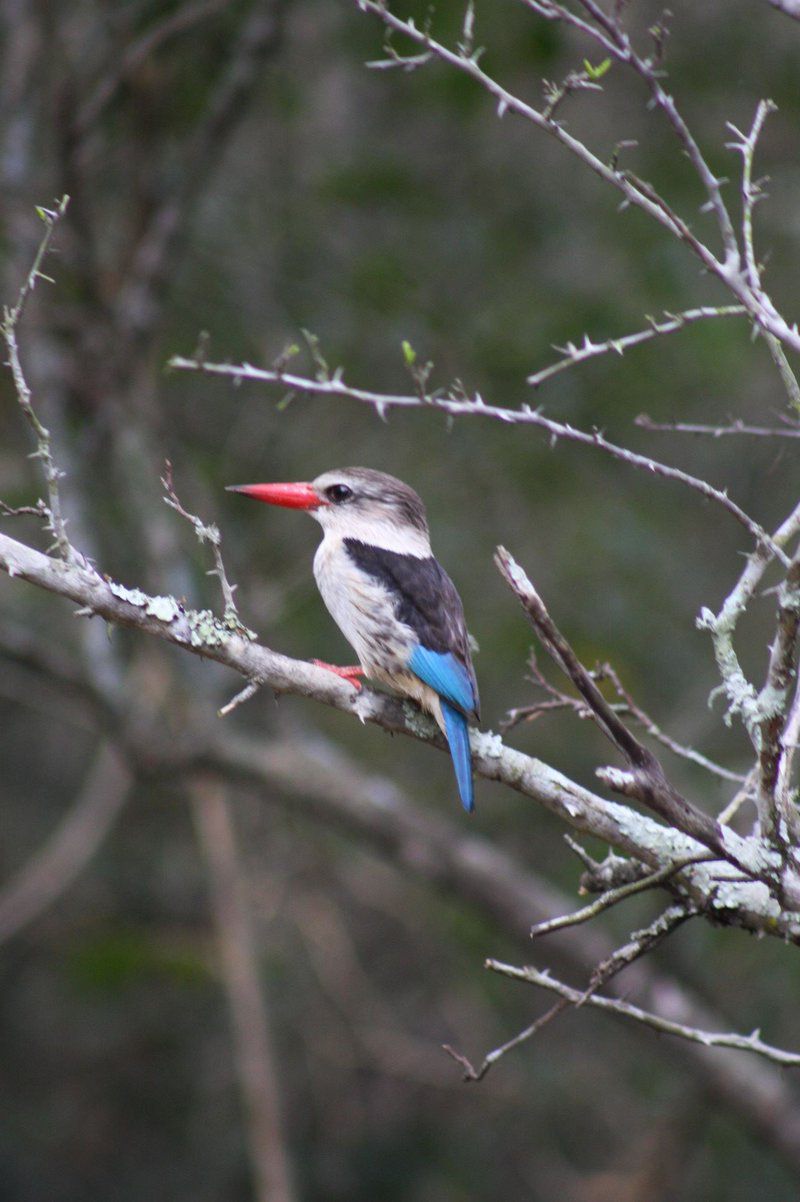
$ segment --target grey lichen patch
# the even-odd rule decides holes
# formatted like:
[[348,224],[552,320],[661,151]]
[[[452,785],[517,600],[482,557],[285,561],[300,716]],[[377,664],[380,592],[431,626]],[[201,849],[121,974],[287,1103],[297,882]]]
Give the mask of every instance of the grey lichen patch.
[[136,588],[130,589],[125,586],[109,580],[108,585],[110,590],[117,598],[137,607],[144,607],[151,599],[147,594],[140,589]]
[[148,599],[146,610],[147,614],[163,622],[170,622],[180,615],[181,609],[177,601],[172,596],[156,596]]
[[759,913],[769,920],[778,919],[781,914],[781,907],[774,897],[772,897],[766,884],[759,882],[747,882],[719,881],[713,891],[711,901],[713,909],[718,912],[730,911],[734,913],[751,912]]
[[505,749],[502,737],[497,733],[490,731],[483,732],[472,729],[470,733],[470,742],[472,750],[477,754],[485,758],[498,759],[502,756]]
[[256,633],[245,626],[234,611],[228,610],[219,622],[221,626],[231,633],[236,634],[250,641],[256,641],[257,637]]
[[194,611],[189,609],[185,614],[190,633],[189,641],[192,646],[218,646],[224,644],[229,638],[232,632],[225,622],[217,617],[209,610]]
[[426,717],[417,706],[408,700],[404,700],[402,706],[405,723],[408,730],[419,737],[428,738],[436,727],[432,720]]

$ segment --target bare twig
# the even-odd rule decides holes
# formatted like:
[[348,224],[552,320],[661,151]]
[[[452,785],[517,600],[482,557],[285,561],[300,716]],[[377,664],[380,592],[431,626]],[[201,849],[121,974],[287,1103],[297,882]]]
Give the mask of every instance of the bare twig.
[[740,788],[720,812],[718,816],[719,822],[724,825],[730,823],[745,802],[749,800],[756,801],[757,796],[758,776],[758,768],[754,766],[744,779]]
[[339,373],[327,381],[259,368],[245,362],[238,365],[202,362],[192,358],[173,356],[168,365],[176,370],[199,371],[232,379],[236,383],[247,380],[288,388],[301,394],[353,400],[371,406],[382,419],[392,408],[434,408],[454,417],[473,416],[496,420],[509,425],[532,425],[548,433],[554,442],[560,438],[596,448],[629,465],[650,475],[678,482],[723,507],[780,561],[788,566],[788,559],[760,525],[751,518],[728,496],[727,491],[716,489],[706,481],[610,442],[600,430],[588,432],[549,418],[525,405],[517,410],[487,405],[478,393],[473,398],[457,395],[454,390],[445,395],[431,393],[423,400],[417,395],[398,395],[378,393],[346,385]]
[[[754,289],[741,270],[740,255],[731,223],[721,195],[721,182],[711,171],[674,102],[661,85],[658,64],[638,55],[614,17],[610,17],[594,0],[582,1],[604,33],[603,47],[621,61],[626,62],[645,80],[655,104],[666,114],[704,186],[717,220],[723,244],[723,254],[719,259],[692,230],[684,219],[647,182],[604,162],[566,128],[503,87],[480,67],[475,55],[468,56],[437,41],[427,28],[419,29],[413,19],[404,20],[392,13],[383,0],[354,0],[360,9],[373,15],[388,28],[404,36],[451,67],[470,78],[496,100],[499,116],[511,111],[550,135],[623,197],[624,202],[639,208],[690,248],[702,265],[746,308],[756,323],[791,348],[800,352],[800,329],[783,318],[762,288]],[[554,15],[566,11],[553,0],[547,6]]]
[[605,984],[623,970],[640,958],[652,951],[697,912],[692,907],[682,901],[670,906],[647,926],[632,933],[626,943],[616,949],[594,968],[588,986],[581,998],[580,1005],[584,1004]]
[[599,726],[628,762],[630,770],[624,773],[606,768],[599,774],[614,790],[618,788],[648,805],[669,822],[725,858],[729,858],[722,831],[716,821],[691,805],[668,781],[657,758],[635,738],[603,696],[591,675],[580,662],[569,644],[556,626],[530,580],[505,548],[498,547],[494,558],[499,571],[519,600],[544,646],[558,665],[569,677],[595,715]]
[[66,194],[52,211],[41,208],[37,210],[45,225],[45,233],[36,252],[31,268],[20,290],[14,307],[4,307],[1,331],[7,348],[8,360],[19,404],[36,438],[36,450],[31,457],[38,458],[41,462],[48,493],[47,511],[48,527],[54,538],[54,547],[66,562],[77,562],[80,557],[71,545],[66,532],[66,521],[62,512],[58,481],[62,473],[57,468],[53,457],[49,431],[40,421],[33,407],[32,394],[22,367],[17,339],[17,328],[29,297],[39,279],[49,279],[41,271],[42,264],[48,252],[56,227],[68,208],[69,198]]
[[[656,947],[691,916],[691,912],[682,904],[671,906],[649,926],[632,934],[627,943],[613,952],[593,968],[589,984],[577,1003],[564,996],[545,1013],[511,1039],[488,1053],[478,1068],[474,1068],[468,1059],[448,1045],[444,1045],[444,1050],[464,1068],[464,1081],[480,1081],[494,1064],[508,1053],[528,1041],[560,1014],[574,1005],[579,1006],[590,1000],[598,989],[635,961]],[[488,960],[485,967],[491,967],[494,962]]]
[[565,347],[554,347],[562,356],[561,360],[527,377],[527,383],[536,388],[558,374],[587,360],[613,352],[622,356],[628,349],[681,330],[687,326],[706,319],[740,316],[746,316],[748,311],[741,305],[716,307],[705,306],[676,314],[667,313],[662,322],[650,317],[648,328],[634,333],[595,343],[586,334],[580,346],[569,342]]
[[[612,704],[613,711],[621,715],[629,715],[653,737],[678,756],[696,764],[712,774],[727,780],[740,782],[745,779],[743,774],[734,772],[715,762],[693,748],[679,743],[661,729],[633,698],[623,685],[617,673],[609,663],[604,663],[590,672],[590,676],[596,681],[610,680],[622,701]],[[585,702],[561,692],[552,686],[539,670],[534,661],[529,664],[533,680],[550,696],[550,700],[510,710],[501,725],[501,729],[504,733],[520,723],[534,721],[543,714],[567,709],[575,713],[579,719],[595,718],[594,713]]]
[[161,481],[167,495],[164,499],[166,503],[193,526],[199,542],[211,544],[215,567],[207,573],[218,578],[223,595],[224,605],[224,621],[232,629],[248,638],[255,639],[256,635],[242,624],[235,601],[234,594],[238,586],[229,582],[225,569],[221,549],[221,535],[218,527],[212,523],[205,523],[196,515],[189,513],[182,505],[175,491],[171,461],[165,460],[165,474]]
[[508,1053],[529,1040],[560,1014],[572,1007],[573,1003],[567,999],[562,999],[556,1003],[540,1017],[510,1040],[489,1052],[476,1069],[467,1057],[448,1044],[442,1045],[444,1051],[454,1059],[462,1068],[464,1082],[480,1082],[496,1062]]
[[677,862],[660,870],[605,892],[593,902],[577,911],[557,917],[533,926],[530,932],[531,938],[535,938],[589,921],[608,909],[631,896],[656,887],[671,879],[685,868],[693,864],[708,861],[712,857],[698,857],[682,862]]
[[706,435],[716,438],[734,435],[741,435],[761,437],[773,437],[800,438],[800,426],[787,425],[778,427],[765,427],[749,425],[738,419],[725,426],[716,426],[692,423],[676,422],[656,422],[646,414],[641,414],[635,420],[635,424],[639,427],[652,432],[671,432],[698,435]]
[[[789,1067],[800,1067],[800,1055],[765,1043],[761,1040],[759,1031],[755,1030],[749,1036],[710,1032],[651,1013],[620,999],[594,994],[587,999],[587,1004],[645,1025],[661,1033],[670,1035],[708,1047],[732,1048],[753,1053],[777,1064]],[[492,959],[486,961],[486,967],[501,974],[554,992],[576,1007],[580,1004],[583,994],[552,977],[547,971],[539,971],[531,966],[517,967]]]
[[[755,292],[762,291],[761,270],[754,248],[753,223],[753,211],[756,203],[765,197],[763,181],[753,181],[753,165],[756,148],[766,119],[777,107],[772,100],[762,99],[758,105],[749,133],[745,134],[729,121],[727,125],[737,140],[727,144],[729,149],[737,150],[742,156],[742,236],[745,252],[745,262],[748,281]],[[769,331],[764,331],[770,353],[778,369],[791,404],[796,412],[800,413],[800,387],[779,340]]]

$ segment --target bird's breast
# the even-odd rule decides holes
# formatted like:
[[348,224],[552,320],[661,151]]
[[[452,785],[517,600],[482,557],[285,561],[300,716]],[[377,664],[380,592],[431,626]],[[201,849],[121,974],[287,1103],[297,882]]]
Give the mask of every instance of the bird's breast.
[[358,567],[351,559],[341,540],[326,537],[316,552],[313,568],[316,582],[327,609],[357,654],[360,664],[368,674],[391,683],[396,676],[403,672],[416,642],[414,632],[396,616],[394,599],[385,585]]

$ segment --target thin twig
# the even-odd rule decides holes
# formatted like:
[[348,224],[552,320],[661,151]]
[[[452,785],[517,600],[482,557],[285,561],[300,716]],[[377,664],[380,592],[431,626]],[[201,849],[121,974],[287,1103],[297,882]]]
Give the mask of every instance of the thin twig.
[[[596,681],[611,680],[622,701],[611,704],[612,711],[620,715],[629,715],[654,738],[678,756],[696,764],[712,774],[726,780],[741,782],[746,777],[716,763],[693,748],[678,742],[660,728],[638,704],[624,687],[617,673],[608,662],[590,671],[590,676]],[[550,696],[549,700],[509,710],[499,728],[505,733],[521,722],[533,722],[545,713],[569,710],[580,719],[594,719],[595,715],[585,702],[561,692],[548,682],[534,661],[529,664],[533,680]]]
[[604,985],[624,969],[643,956],[651,952],[689,919],[695,916],[697,912],[692,905],[682,901],[670,906],[645,927],[633,932],[625,944],[615,950],[594,968],[588,985],[581,998],[579,1005],[584,1005]]
[[608,909],[631,896],[656,887],[664,883],[690,865],[709,861],[713,857],[703,856],[680,861],[631,882],[605,892],[593,902],[577,911],[551,919],[533,926],[530,932],[531,938],[535,938],[589,921]]
[[593,358],[613,352],[621,356],[629,349],[668,334],[680,331],[688,325],[707,319],[748,315],[748,311],[743,305],[715,307],[705,306],[674,314],[667,313],[663,322],[649,317],[649,327],[638,332],[595,343],[586,334],[580,346],[569,342],[565,347],[554,347],[563,357],[558,361],[527,377],[527,383],[536,388],[561,372]]
[[576,1003],[564,996],[544,1014],[510,1040],[488,1053],[477,1070],[473,1067],[468,1058],[448,1045],[444,1045],[444,1049],[464,1068],[464,1081],[480,1081],[494,1064],[509,1052],[532,1038],[555,1018],[568,1009],[579,1006],[590,1000],[598,989],[635,961],[654,949],[686,920],[693,915],[693,911],[684,904],[671,906],[647,927],[633,933],[625,945],[615,950],[594,967],[587,988]]
[[[766,118],[778,108],[770,99],[762,99],[758,105],[749,133],[745,134],[730,122],[726,123],[737,140],[727,144],[729,149],[737,150],[742,156],[742,235],[745,251],[746,271],[751,288],[756,292],[762,291],[761,267],[755,254],[753,228],[753,211],[756,203],[765,197],[762,183],[753,180],[753,167],[755,152]],[[800,414],[800,387],[779,340],[770,332],[764,331],[770,353],[779,371],[791,405]]]
[[601,693],[591,675],[579,661],[572,648],[556,626],[531,581],[505,548],[497,547],[495,562],[501,574],[520,602],[543,645],[558,665],[569,677],[595,715],[600,728],[628,762],[630,770],[623,773],[615,769],[604,769],[597,774],[611,787],[643,802],[678,829],[688,834],[725,859],[730,858],[721,829],[715,820],[691,805],[669,782],[657,757],[636,739]]
[[8,364],[12,373],[18,402],[36,438],[36,450],[31,457],[40,459],[47,488],[48,498],[47,506],[48,528],[54,539],[54,547],[66,562],[78,562],[81,558],[72,546],[66,532],[66,521],[62,512],[58,481],[62,475],[53,458],[49,431],[39,419],[33,407],[32,394],[22,367],[17,339],[17,328],[30,295],[39,279],[49,280],[40,269],[49,250],[56,227],[66,212],[70,197],[64,195],[53,210],[41,209],[37,210],[46,228],[37,250],[30,270],[19,292],[16,303],[12,308],[4,307],[1,330],[8,352]]
[[345,385],[340,372],[327,381],[257,367],[245,362],[239,364],[209,363],[181,356],[172,356],[167,365],[175,370],[194,371],[231,378],[237,384],[245,380],[274,385],[302,394],[351,400],[371,406],[382,419],[393,408],[433,408],[454,417],[473,416],[496,420],[509,425],[532,425],[548,433],[554,443],[560,438],[598,449],[650,475],[678,482],[723,507],[760,543],[788,567],[788,559],[763,528],[741,509],[728,495],[727,491],[716,489],[706,481],[610,442],[600,430],[588,432],[549,418],[525,404],[519,410],[487,405],[479,393],[472,397],[456,395],[455,390],[445,395],[433,393],[422,399],[417,395],[384,394]]
[[765,427],[749,425],[738,419],[726,426],[718,426],[679,422],[656,422],[646,414],[640,414],[635,420],[635,425],[651,432],[670,432],[697,435],[706,435],[716,438],[734,435],[769,437],[800,438],[800,426]]
[[463,1070],[463,1081],[468,1082],[478,1082],[482,1080],[495,1063],[512,1050],[531,1039],[561,1013],[573,1006],[571,1000],[563,999],[556,1003],[540,1017],[510,1040],[488,1053],[476,1069],[466,1056],[447,1044],[442,1045],[443,1050],[457,1062]]
[[624,687],[615,669],[608,663],[604,663],[595,674],[597,679],[609,678],[624,704],[624,712],[628,712],[649,734],[676,755],[693,763],[711,773],[724,779],[741,783],[745,778],[743,774],[734,772],[711,760],[691,747],[679,743],[661,729],[645,711],[635,701],[632,696]]
[[764,837],[783,846],[796,843],[799,831],[796,809],[786,802],[785,794],[777,787],[783,746],[781,737],[791,690],[797,681],[798,633],[800,629],[800,553],[798,553],[780,587],[776,633],[772,644],[765,683],[755,702],[758,713],[758,751],[759,773],[758,806],[761,832]]
[[[626,1001],[593,993],[587,1000],[587,1004],[645,1025],[657,1031],[708,1047],[721,1047],[751,1052],[775,1063],[790,1067],[800,1067],[800,1055],[765,1043],[761,1040],[759,1029],[746,1036],[734,1033],[719,1033],[707,1031],[668,1019],[642,1009]],[[531,966],[517,967],[490,958],[485,964],[488,969],[517,980],[523,981],[556,993],[575,1007],[582,1001],[583,994],[554,978],[546,971],[539,971]]]
[[221,535],[218,527],[212,523],[205,523],[197,516],[187,511],[183,506],[175,491],[171,461],[165,460],[165,473],[161,481],[166,494],[165,503],[191,524],[201,545],[207,543],[211,545],[215,567],[206,574],[218,577],[224,601],[224,621],[230,628],[254,640],[257,636],[242,624],[235,601],[234,594],[238,586],[229,582],[225,569],[221,549]]
[[[666,114],[701,179],[717,218],[725,254],[720,259],[697,237],[684,219],[645,181],[602,160],[562,125],[509,91],[479,66],[478,55],[466,55],[459,49],[451,49],[434,39],[428,28],[419,28],[413,19],[404,20],[390,11],[383,0],[354,0],[358,8],[373,15],[388,28],[407,37],[426,52],[470,78],[495,99],[499,117],[508,112],[514,113],[553,137],[610,186],[622,194],[624,203],[638,207],[690,248],[707,271],[715,276],[748,311],[755,322],[794,350],[800,351],[800,329],[783,318],[763,289],[754,290],[742,272],[736,239],[720,191],[721,181],[712,173],[672,99],[660,84],[658,67],[651,60],[642,58],[621,40],[622,36],[614,20],[593,0],[583,0],[584,6],[607,33],[611,52],[631,65],[646,81],[654,101]],[[551,2],[551,10],[561,7]]]

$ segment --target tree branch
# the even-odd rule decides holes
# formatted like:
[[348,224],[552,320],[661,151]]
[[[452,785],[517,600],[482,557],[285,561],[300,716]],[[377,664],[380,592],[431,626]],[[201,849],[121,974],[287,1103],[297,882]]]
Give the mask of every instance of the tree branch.
[[196,371],[230,378],[236,385],[245,380],[277,385],[291,392],[325,397],[349,399],[371,406],[382,419],[393,408],[414,408],[437,409],[453,417],[474,416],[497,420],[508,425],[532,425],[547,432],[554,441],[560,438],[602,450],[613,457],[649,474],[681,483],[724,508],[779,560],[788,566],[788,559],[763,528],[751,518],[722,490],[718,490],[703,480],[608,441],[600,431],[587,432],[549,418],[525,405],[516,410],[487,405],[478,393],[472,398],[453,394],[403,395],[377,393],[345,385],[339,368],[331,378],[311,378],[275,370],[257,368],[248,363],[234,364],[208,363],[201,359],[172,356],[167,365],[175,370]]
[[[478,56],[450,49],[433,37],[428,29],[419,29],[413,19],[403,20],[390,11],[383,0],[355,0],[358,8],[375,16],[388,28],[408,38],[431,55],[472,79],[496,100],[499,117],[508,112],[515,113],[555,139],[623,197],[625,202],[642,210],[690,248],[705,269],[719,280],[738,301],[745,306],[756,323],[791,348],[800,352],[800,330],[782,317],[763,289],[754,290],[740,269],[740,257],[732,242],[718,181],[709,170],[669,96],[663,91],[653,71],[651,87],[657,87],[656,102],[667,114],[709,193],[722,232],[725,254],[720,259],[694,234],[689,226],[651,186],[630,173],[605,163],[560,124],[507,90],[478,66]],[[613,20],[596,3],[583,3],[607,31],[612,42],[617,38],[617,30]]]
[[613,778],[609,770],[598,770],[598,776],[616,789],[623,785],[626,795],[637,797],[671,824],[725,858],[730,858],[722,829],[716,821],[691,805],[668,781],[656,756],[635,738],[603,696],[597,685],[556,626],[530,580],[504,547],[497,547],[495,562],[501,574],[520,602],[543,645],[558,665],[571,680],[594,714],[600,727],[631,766],[624,775],[614,770]]
[[688,325],[713,318],[746,316],[748,311],[741,304],[721,307],[706,306],[674,314],[667,313],[662,321],[649,317],[649,328],[594,344],[586,334],[580,347],[569,342],[565,348],[554,347],[562,355],[562,359],[527,377],[527,383],[536,388],[563,371],[596,357],[613,352],[622,356],[626,350],[683,329]]
[[[586,998],[587,1004],[645,1025],[663,1034],[667,1034],[711,1048],[715,1047],[730,1048],[751,1052],[777,1064],[788,1067],[800,1067],[800,1055],[765,1043],[761,1040],[759,1031],[755,1030],[748,1036],[710,1032],[651,1013],[620,999],[593,994]],[[557,994],[571,1004],[577,1006],[585,999],[582,993],[553,978],[547,971],[539,971],[531,966],[517,967],[492,959],[486,961],[486,968],[503,975],[535,985]]]
[[[327,670],[279,654],[246,639],[208,611],[189,610],[170,597],[155,597],[104,579],[92,569],[65,564],[0,534],[0,570],[76,602],[84,614],[92,613],[120,625],[131,627],[233,668],[249,681],[258,681],[278,694],[292,693],[311,698],[389,731],[401,733],[446,749],[440,731],[414,705],[365,688],[359,692]],[[487,779],[501,782],[539,802],[575,829],[590,833],[657,869],[670,862],[704,854],[698,841],[586,790],[546,764],[505,745],[499,735],[472,730],[470,738],[475,770]],[[726,827],[722,832],[724,853],[751,878],[740,886],[737,872],[721,863],[712,870],[698,863],[688,891],[700,909],[748,929],[763,930],[800,943],[800,917],[777,902],[766,885],[780,869],[780,859],[756,841],[745,839]]]

